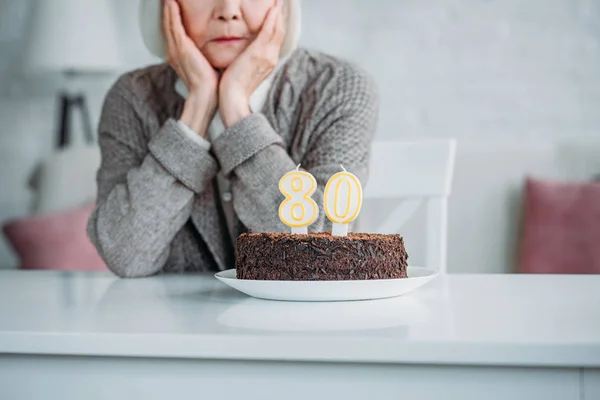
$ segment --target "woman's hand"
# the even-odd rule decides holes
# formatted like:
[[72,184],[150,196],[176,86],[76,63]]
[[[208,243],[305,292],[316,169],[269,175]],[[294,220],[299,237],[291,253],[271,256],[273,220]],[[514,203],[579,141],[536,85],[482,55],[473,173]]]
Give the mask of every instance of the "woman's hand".
[[181,117],[182,121],[201,136],[207,138],[207,129],[218,104],[218,89],[219,79],[218,74],[202,54],[187,34],[183,25],[180,8],[177,0],[164,0],[163,29],[167,43],[167,61],[187,86],[189,93],[185,103]]
[[228,67],[224,73],[219,86],[219,108],[224,124],[227,128],[233,125],[250,114],[249,101],[251,94],[258,86],[273,70],[279,60],[280,52],[285,34],[282,0],[277,0],[276,4],[269,10],[262,27],[256,38],[238,58]]

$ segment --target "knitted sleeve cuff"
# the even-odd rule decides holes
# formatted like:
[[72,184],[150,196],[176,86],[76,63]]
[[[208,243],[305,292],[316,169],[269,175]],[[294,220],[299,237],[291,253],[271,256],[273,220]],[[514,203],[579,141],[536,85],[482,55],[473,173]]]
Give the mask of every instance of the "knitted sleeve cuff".
[[216,160],[212,157],[207,149],[200,146],[187,136],[178,123],[174,119],[169,119],[155,137],[149,142],[149,150],[165,169],[177,179],[196,193],[201,193],[207,182],[211,181],[216,175],[218,170],[218,166]]
[[207,150],[210,150],[211,146],[210,142],[201,136],[182,121],[178,120],[177,122],[182,131],[191,139],[200,146]]
[[228,129],[221,135],[213,140],[212,144],[212,148],[221,166],[221,171],[228,177],[236,168],[265,148],[274,144],[283,144],[282,139],[274,130],[264,115],[259,113],[254,113],[235,124]]

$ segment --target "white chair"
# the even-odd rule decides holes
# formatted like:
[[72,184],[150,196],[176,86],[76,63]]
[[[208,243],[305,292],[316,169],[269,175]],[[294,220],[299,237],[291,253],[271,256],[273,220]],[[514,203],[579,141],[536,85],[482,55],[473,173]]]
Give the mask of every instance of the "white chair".
[[442,274],[447,272],[447,199],[450,194],[455,160],[456,140],[431,140],[404,142],[385,142],[377,141],[373,143],[370,165],[369,180],[364,192],[364,198],[373,200],[394,199],[401,200],[399,204],[375,231],[379,233],[396,233],[423,202],[427,205],[427,212],[425,267],[437,270]]

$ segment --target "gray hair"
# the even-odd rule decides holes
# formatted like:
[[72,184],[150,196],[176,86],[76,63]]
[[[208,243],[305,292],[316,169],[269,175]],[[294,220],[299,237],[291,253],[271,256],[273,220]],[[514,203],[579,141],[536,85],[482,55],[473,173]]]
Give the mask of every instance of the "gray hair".
[[[139,23],[143,40],[145,45],[152,54],[162,59],[166,59],[166,49],[165,40],[162,27],[162,0],[140,0],[139,7]],[[298,42],[301,30],[301,15],[300,0],[284,0],[284,13],[286,34],[281,48],[280,57],[284,57],[294,51]]]

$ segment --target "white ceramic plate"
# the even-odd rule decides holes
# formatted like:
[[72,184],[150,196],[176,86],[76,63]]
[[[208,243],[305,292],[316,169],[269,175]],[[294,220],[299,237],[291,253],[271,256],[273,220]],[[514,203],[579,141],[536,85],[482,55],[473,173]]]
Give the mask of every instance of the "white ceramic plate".
[[257,280],[244,280],[236,279],[235,268],[214,274],[216,278],[231,287],[250,296],[263,299],[290,301],[343,301],[379,299],[399,296],[410,292],[422,286],[437,276],[437,271],[418,267],[407,267],[408,278],[398,279],[364,280],[329,281],[279,281]]

